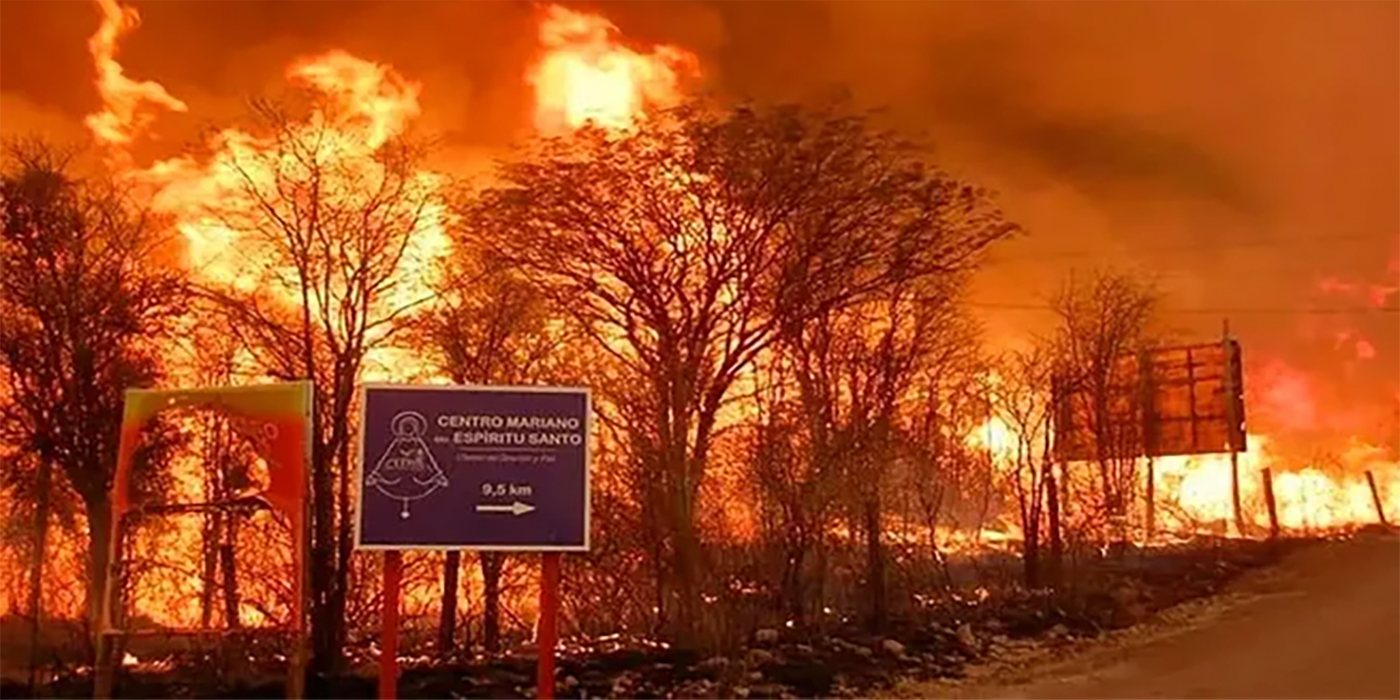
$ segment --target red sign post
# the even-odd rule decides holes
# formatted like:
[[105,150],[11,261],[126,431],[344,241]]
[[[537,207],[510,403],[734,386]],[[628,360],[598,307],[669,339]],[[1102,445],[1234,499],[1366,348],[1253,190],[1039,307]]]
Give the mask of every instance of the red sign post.
[[398,550],[385,551],[382,592],[381,625],[381,646],[379,664],[379,699],[384,700],[394,700],[397,696],[397,676],[398,672],[397,651],[400,605],[400,587],[402,567],[401,554]]
[[547,552],[542,555],[542,561],[538,639],[537,690],[536,697],[540,700],[553,700],[555,691],[554,674],[555,651],[557,644],[557,620],[559,604],[559,588],[561,573],[561,555],[556,552]]
[[592,416],[590,391],[584,388],[530,387],[369,385],[361,388],[357,505],[355,541],[358,550],[384,550],[379,698],[396,698],[398,666],[397,659],[402,550],[542,552],[538,635],[537,698],[553,698],[562,552],[589,550],[590,489],[589,482]]

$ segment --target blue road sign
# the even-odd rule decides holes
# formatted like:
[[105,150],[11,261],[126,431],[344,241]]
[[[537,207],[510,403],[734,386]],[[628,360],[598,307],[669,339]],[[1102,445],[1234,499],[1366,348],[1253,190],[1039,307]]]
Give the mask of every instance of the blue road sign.
[[587,389],[548,387],[425,386],[377,384],[362,386],[356,542],[363,549],[467,549],[513,551],[586,551],[589,547],[589,468],[592,400]]

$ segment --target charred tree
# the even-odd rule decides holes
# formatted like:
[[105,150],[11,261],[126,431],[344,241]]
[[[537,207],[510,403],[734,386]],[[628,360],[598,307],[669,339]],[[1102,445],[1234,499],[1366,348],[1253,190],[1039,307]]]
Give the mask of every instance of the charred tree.
[[1047,471],[1045,481],[1045,493],[1049,534],[1050,556],[1047,569],[1049,583],[1053,586],[1058,586],[1062,582],[1063,560],[1063,546],[1060,501],[1060,491],[1057,487],[1055,475],[1050,471],[1054,465],[1046,465]]
[[1050,480],[1051,450],[1052,391],[1051,350],[1043,345],[1028,350],[1008,353],[999,364],[998,379],[992,389],[993,416],[1001,420],[1009,430],[1009,444],[995,446],[1008,469],[1009,492],[1014,495],[1023,536],[1024,579],[1028,588],[1038,588],[1043,581],[1040,560],[1041,527],[1045,519],[1047,484]]
[[34,519],[34,538],[30,569],[28,612],[31,616],[29,672],[28,686],[31,693],[37,693],[37,674],[41,652],[42,618],[42,600],[44,564],[48,549],[48,538],[50,526],[53,467],[51,463],[41,461],[38,465]]
[[738,376],[775,342],[782,328],[799,327],[812,317],[885,294],[892,285],[970,266],[983,247],[1013,230],[988,203],[985,194],[925,165],[908,145],[841,111],[789,107],[718,109],[692,104],[660,112],[620,135],[587,128],[568,138],[540,141],[500,170],[498,184],[477,194],[460,211],[465,230],[520,267],[537,291],[566,313],[643,386],[649,415],[632,430],[654,460],[666,506],[655,522],[668,540],[668,578],[676,609],[672,636],[686,647],[702,644],[698,615],[705,557],[697,525],[698,505],[720,412]]
[[[552,314],[519,275],[512,264],[469,240],[460,240],[444,267],[445,273],[436,286],[437,303],[414,319],[410,329],[411,343],[455,383],[521,385],[570,382],[579,375],[577,354],[567,351],[574,338],[571,329]],[[481,553],[480,564],[486,587],[483,625],[489,650],[498,650],[500,624],[499,577],[506,555],[502,553]],[[445,562],[439,634],[441,642],[447,643],[456,625],[456,586],[461,554],[450,551]]]
[[[315,390],[310,469],[312,511],[311,568],[312,672],[324,675],[340,665],[353,546],[350,507],[352,465],[350,458],[355,388],[369,353],[390,343],[409,315],[432,295],[409,270],[417,264],[411,243],[424,232],[437,191],[420,169],[423,150],[401,138],[378,132],[315,95],[298,109],[258,101],[253,112],[254,131],[266,147],[238,155],[230,161],[232,180],[224,197],[205,203],[202,213],[235,235],[250,267],[238,270],[234,280],[216,280],[204,285],[202,295],[263,372],[275,376],[311,380]],[[259,285],[237,284],[237,278],[266,280]]]
[[488,652],[495,653],[500,652],[501,632],[500,620],[501,606],[501,581],[505,556],[498,552],[480,552],[479,563],[483,579],[483,645]]
[[773,607],[799,627],[805,626],[807,586],[805,570],[811,550],[816,544],[815,533],[830,522],[836,487],[830,462],[807,454],[813,444],[805,436],[801,424],[801,407],[792,393],[790,372],[781,357],[761,364],[758,374],[760,384],[754,395],[754,418],[748,430],[744,463],[754,491],[761,541],[775,550],[778,587]]
[[241,627],[240,604],[240,597],[238,585],[238,572],[236,555],[240,522],[240,513],[228,513],[224,519],[226,530],[223,541],[219,544],[219,569],[221,576],[222,598],[224,605],[224,615],[225,623],[229,628],[236,629]]
[[214,598],[220,587],[217,577],[221,554],[223,529],[221,512],[205,514],[201,528],[200,627],[207,630],[213,622]]
[[[81,501],[88,525],[87,610],[92,629],[97,630],[95,616],[107,577],[111,522],[109,488],[115,468],[125,389],[150,385],[161,373],[156,351],[160,341],[170,336],[174,319],[186,308],[185,280],[171,267],[149,264],[164,255],[166,243],[145,210],[114,184],[99,178],[79,179],[70,173],[66,155],[42,143],[24,143],[10,147],[0,180],[0,270],[23,270],[25,274],[0,274],[0,417],[40,463],[55,466]],[[133,497],[139,499],[164,487],[159,468],[168,440],[145,443],[137,455]]]
[[443,574],[443,585],[440,600],[439,626],[437,643],[438,653],[445,659],[449,657],[455,649],[458,595],[460,587],[459,580],[461,565],[461,551],[453,550],[446,553]]
[[1151,285],[1126,272],[1097,271],[1086,279],[1071,275],[1051,303],[1060,321],[1055,342],[1062,391],[1082,398],[1067,405],[1076,424],[1089,427],[1084,431],[1098,476],[1098,511],[1108,525],[1103,534],[1117,547],[1127,540],[1127,511],[1136,489],[1136,469],[1143,445],[1142,418],[1138,410],[1140,386],[1132,371],[1135,359],[1155,344],[1159,295]]

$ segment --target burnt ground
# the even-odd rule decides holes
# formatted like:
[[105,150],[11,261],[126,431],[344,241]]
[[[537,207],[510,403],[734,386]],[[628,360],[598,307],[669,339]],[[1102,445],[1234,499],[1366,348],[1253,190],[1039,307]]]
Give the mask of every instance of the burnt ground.
[[[558,697],[729,697],[754,698],[870,696],[896,687],[974,687],[969,675],[984,673],[1000,657],[1029,650],[1054,656],[1081,647],[1086,641],[1138,626],[1185,602],[1213,596],[1247,573],[1259,571],[1287,556],[1319,546],[1313,541],[1296,540],[1273,544],[1219,540],[1136,552],[1088,564],[1092,574],[1072,590],[1054,594],[1013,589],[980,595],[947,596],[916,619],[895,621],[879,637],[852,626],[813,632],[760,629],[746,647],[715,655],[622,644],[563,654],[558,663]],[[534,658],[524,652],[459,664],[408,665],[401,671],[400,698],[501,698],[534,696]],[[169,658],[167,671],[123,671],[118,683],[117,697],[284,697],[283,679],[268,675],[235,681],[210,672],[208,665],[189,659]],[[361,665],[362,672],[315,683],[309,689],[329,697],[376,697],[373,665]],[[91,697],[91,681],[85,672],[66,672],[38,691],[42,697]],[[0,697],[27,696],[25,685],[5,681]]]
[[1400,698],[1400,537],[1379,533],[1307,548],[1290,554],[1279,565],[1241,577],[1223,595],[1183,607],[1187,614],[1171,614],[1135,630],[1112,634],[1060,662],[1039,663],[1013,650],[973,672],[982,679],[907,683],[897,694],[916,697],[1079,698],[1174,697],[1215,698]]

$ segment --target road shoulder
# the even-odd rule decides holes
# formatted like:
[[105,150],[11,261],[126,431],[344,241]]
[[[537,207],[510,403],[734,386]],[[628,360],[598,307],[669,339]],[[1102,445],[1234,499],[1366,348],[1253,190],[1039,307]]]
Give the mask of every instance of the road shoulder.
[[[1333,697],[1400,696],[1400,606],[1393,605],[1400,592],[1400,552],[1400,540],[1392,535],[1367,535],[1349,541],[1319,543],[1289,555],[1280,564],[1246,574],[1217,596],[1190,601],[1163,611],[1147,622],[1092,639],[1063,643],[1024,642],[1002,645],[984,663],[968,668],[968,678],[902,684],[893,691],[895,697],[960,698],[1007,698],[1195,696],[1200,697]],[[1301,678],[1293,683],[1246,668],[1240,674],[1221,670],[1229,659],[1250,667],[1270,664],[1270,658],[1306,665],[1309,652],[1330,653],[1357,669],[1350,676],[1324,668],[1307,675],[1308,669],[1289,669]],[[1395,691],[1375,669],[1391,653]],[[1348,625],[1362,627],[1373,642],[1348,639]],[[1315,635],[1339,637],[1337,644],[1308,638]]]

